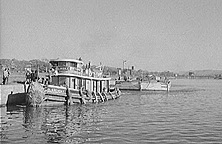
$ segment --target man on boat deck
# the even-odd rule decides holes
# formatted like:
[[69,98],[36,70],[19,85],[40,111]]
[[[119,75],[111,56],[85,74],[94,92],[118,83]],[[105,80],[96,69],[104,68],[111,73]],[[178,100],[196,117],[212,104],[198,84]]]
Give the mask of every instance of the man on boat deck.
[[80,97],[81,104],[86,104],[86,101],[84,97],[83,92],[84,87],[80,87],[79,92],[79,94],[81,98]]
[[102,95],[103,95],[105,100],[108,101],[107,94],[106,96],[107,91],[105,87],[104,87],[102,91]]
[[64,85],[66,88],[66,94],[65,101],[66,99],[65,104],[66,105],[71,105],[73,103],[72,100],[71,94],[69,89],[65,82],[64,81]]
[[9,67],[7,70],[8,75],[6,79],[6,83],[8,83],[9,79],[10,73]]
[[87,90],[85,90],[85,92],[86,94],[84,98],[89,101],[90,100],[94,101],[93,100],[93,95],[91,91]]
[[31,80],[32,82],[36,82],[38,79],[38,73],[36,69],[36,71],[32,70],[31,71]]

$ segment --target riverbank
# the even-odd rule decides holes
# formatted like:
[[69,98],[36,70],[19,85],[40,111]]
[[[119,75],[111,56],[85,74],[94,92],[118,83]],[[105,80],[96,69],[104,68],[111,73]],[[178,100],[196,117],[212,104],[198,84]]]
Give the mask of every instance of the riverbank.
[[19,104],[21,104],[25,102],[25,98],[24,94],[25,92],[25,88],[23,84],[10,84],[6,85],[0,85],[0,107],[8,105]]
[[[13,84],[24,83],[26,78],[25,76],[25,72],[11,72],[11,73],[8,80],[8,84]],[[44,77],[44,79],[47,73],[39,73],[39,77],[42,78]],[[0,76],[0,84],[2,84],[3,78],[2,71],[0,71],[1,75]]]
[[[15,73],[11,73],[7,84],[6,85],[2,85],[2,74],[0,77],[0,107],[8,105],[21,104],[25,102],[25,89],[24,85],[25,79],[25,74],[23,73],[19,73],[13,72]],[[45,77],[46,74],[44,73],[40,73],[40,78]]]

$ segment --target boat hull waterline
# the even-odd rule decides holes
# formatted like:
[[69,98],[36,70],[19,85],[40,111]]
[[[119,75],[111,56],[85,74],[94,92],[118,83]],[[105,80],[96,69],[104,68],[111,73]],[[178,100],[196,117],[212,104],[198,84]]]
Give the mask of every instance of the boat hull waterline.
[[[69,105],[75,104],[80,103],[78,104],[83,104],[83,100],[84,100],[84,104],[87,103],[98,103],[105,102],[109,100],[113,100],[119,98],[121,94],[120,90],[114,90],[111,92],[103,92],[99,93],[87,91],[87,90],[82,92],[83,95],[81,97],[79,90],[68,88],[69,92],[69,97],[70,97],[69,101]],[[62,86],[46,85],[48,86],[42,85],[44,89],[44,94],[42,100],[42,102],[37,105],[49,105],[66,104],[68,95],[67,94],[67,88]],[[30,90],[31,88],[28,88],[27,97],[39,97],[37,96],[30,96]],[[29,105],[30,102],[27,102],[27,105]],[[30,87],[30,85],[28,86]]]

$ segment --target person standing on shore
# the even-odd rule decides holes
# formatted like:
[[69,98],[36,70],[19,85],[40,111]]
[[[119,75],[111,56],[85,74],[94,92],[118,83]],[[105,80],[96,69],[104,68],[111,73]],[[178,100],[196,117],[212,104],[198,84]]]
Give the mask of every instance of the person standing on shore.
[[26,83],[30,83],[31,81],[31,73],[28,69],[26,72]]
[[9,74],[7,68],[5,68],[5,70],[3,72],[3,85],[5,85],[7,81]]
[[8,84],[10,73],[9,67],[7,70],[8,75],[6,79],[6,84]]

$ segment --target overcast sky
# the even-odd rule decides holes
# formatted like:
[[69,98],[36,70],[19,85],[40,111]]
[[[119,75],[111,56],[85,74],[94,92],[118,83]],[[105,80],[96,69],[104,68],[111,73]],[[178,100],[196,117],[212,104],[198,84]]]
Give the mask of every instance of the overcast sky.
[[150,71],[163,71],[167,70],[172,71],[197,70],[210,69],[222,69],[222,0],[1,0],[1,41],[0,58],[13,58],[26,60],[48,58],[48,59],[59,58],[76,58],[81,57],[86,64],[89,60],[94,64],[101,62],[105,65],[119,67],[123,66],[123,60],[127,61],[125,65],[127,67],[134,65],[136,69],[144,69]]

